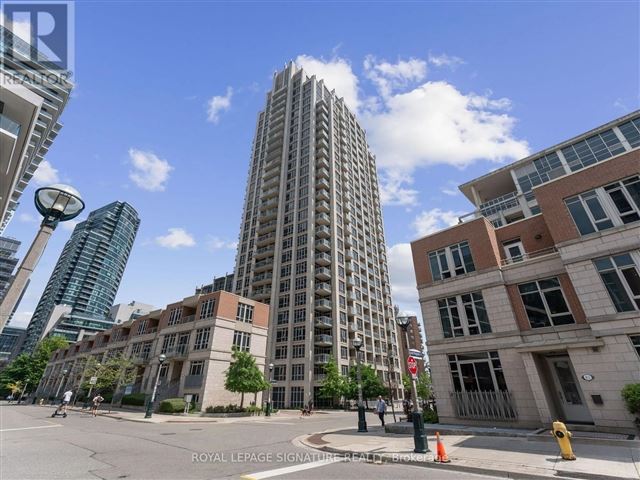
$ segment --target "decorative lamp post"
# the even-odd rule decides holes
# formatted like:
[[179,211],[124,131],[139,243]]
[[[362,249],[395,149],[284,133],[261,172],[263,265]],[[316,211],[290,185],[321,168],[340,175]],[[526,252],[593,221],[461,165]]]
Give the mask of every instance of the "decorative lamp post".
[[367,427],[365,414],[365,410],[363,402],[362,381],[361,372],[360,355],[360,351],[363,345],[363,340],[358,336],[351,341],[356,352],[357,375],[358,393],[358,432],[367,432]]
[[[412,419],[414,430],[414,453],[426,453],[428,450],[427,439],[425,434],[423,417],[418,404],[417,393],[416,379],[412,374],[412,402],[413,404]],[[404,332],[407,353],[409,350],[409,344],[408,327],[410,323],[409,317],[405,316],[398,316],[396,319],[397,324],[401,327]]]
[[162,353],[159,357],[159,362],[158,369],[151,398],[147,404],[147,410],[146,408],[145,418],[151,418],[154,407],[160,377],[161,369],[163,364],[166,359],[166,355]]
[[266,407],[265,416],[270,416],[272,408],[271,407],[272,397],[273,375],[274,365],[275,364],[271,363],[268,365],[269,373],[269,379],[268,398]]
[[388,373],[387,371],[388,378],[389,390],[391,406],[394,422],[397,422],[394,404],[395,392],[395,386],[392,378],[394,375],[393,363],[394,359],[393,354],[392,344],[388,342],[387,349],[387,357]]
[[0,334],[20,300],[22,293],[46,246],[51,235],[59,222],[71,220],[79,215],[85,207],[85,203],[76,189],[70,186],[61,184],[56,184],[51,186],[39,188],[35,193],[35,205],[39,213],[44,217],[39,230],[12,281],[0,306]]

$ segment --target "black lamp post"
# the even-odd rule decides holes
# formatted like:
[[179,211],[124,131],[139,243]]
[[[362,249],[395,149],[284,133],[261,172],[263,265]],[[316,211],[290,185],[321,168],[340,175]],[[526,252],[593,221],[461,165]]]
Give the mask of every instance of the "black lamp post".
[[360,351],[363,345],[362,339],[358,336],[353,339],[352,344],[356,351],[357,376],[358,390],[358,432],[367,432],[367,427],[365,414],[365,410],[363,402],[362,381],[361,375],[360,356]]
[[147,404],[147,410],[146,408],[145,418],[151,418],[153,411],[156,398],[157,391],[161,370],[163,364],[166,359],[166,355],[162,354],[159,357],[159,362],[158,369],[151,398]]
[[275,364],[271,363],[268,365],[269,373],[269,379],[268,398],[265,411],[265,416],[270,416],[272,408],[271,409],[272,396],[273,374],[274,365]]
[[[412,419],[414,430],[414,453],[426,453],[428,450],[427,439],[425,434],[423,417],[418,404],[417,397],[416,379],[412,375],[412,400],[413,406]],[[405,316],[400,316],[396,318],[397,324],[401,327],[404,332],[407,352],[409,351],[409,345],[408,328],[410,321],[409,317]]]

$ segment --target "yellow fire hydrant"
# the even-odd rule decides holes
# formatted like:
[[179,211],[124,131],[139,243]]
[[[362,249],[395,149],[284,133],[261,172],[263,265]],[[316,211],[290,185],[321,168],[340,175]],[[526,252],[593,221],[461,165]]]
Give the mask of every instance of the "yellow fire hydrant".
[[553,429],[551,433],[556,439],[559,445],[561,451],[561,455],[563,459],[568,460],[576,460],[576,456],[574,454],[572,450],[570,439],[572,436],[564,423],[556,420],[553,424]]

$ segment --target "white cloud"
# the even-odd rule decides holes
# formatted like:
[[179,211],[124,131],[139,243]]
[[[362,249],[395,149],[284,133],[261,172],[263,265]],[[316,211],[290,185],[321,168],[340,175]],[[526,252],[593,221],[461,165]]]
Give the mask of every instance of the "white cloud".
[[445,228],[455,225],[459,223],[458,218],[465,213],[450,210],[444,211],[438,208],[432,208],[434,209],[424,211],[417,216],[412,223],[412,227],[419,236],[425,236]]
[[11,327],[27,327],[29,323],[34,312],[30,311],[16,311],[11,320]]
[[412,178],[408,175],[397,172],[388,172],[379,176],[381,204],[391,206],[414,206],[418,204],[418,190],[403,187],[404,183],[410,184],[413,182]]
[[17,217],[20,222],[25,223],[37,223],[38,219],[34,216],[32,214],[26,213],[21,213]]
[[445,185],[441,187],[440,191],[446,195],[451,196],[457,196],[461,193],[458,187],[458,183],[450,180]]
[[43,160],[38,167],[33,176],[33,181],[39,186],[55,184],[60,182],[59,174],[57,169],[52,166],[51,163],[46,160]]
[[139,150],[132,148],[128,152],[133,169],[129,173],[129,178],[139,187],[145,190],[152,191],[164,191],[168,180],[170,172],[174,169],[166,160],[160,158],[153,153]]
[[209,250],[213,250],[226,249],[235,250],[237,247],[237,242],[227,241],[215,236],[210,238],[207,242],[207,246]]
[[231,106],[231,101],[233,93],[233,89],[227,86],[226,95],[222,96],[214,96],[209,99],[207,112],[208,116],[207,120],[212,123],[217,124],[219,121],[221,113],[229,110]]
[[388,251],[389,265],[389,271],[393,301],[397,304],[403,313],[414,312],[418,309],[419,304],[411,248],[409,243],[401,243],[391,246]]
[[169,228],[167,234],[163,236],[159,236],[155,238],[155,243],[165,248],[176,249],[186,247],[192,247],[196,245],[195,239],[184,228]]
[[429,53],[428,60],[429,63],[437,67],[447,67],[453,70],[455,70],[457,67],[466,63],[462,58],[455,56],[451,56],[444,54],[436,55]]
[[[30,44],[31,42],[31,23],[27,20],[20,21],[18,18],[18,21],[11,22],[11,30],[15,35],[19,37],[26,42]],[[9,27],[9,22],[4,12],[0,12],[0,25],[4,26]]]
[[335,57],[331,60],[327,61],[306,55],[300,55],[296,58],[295,63],[305,69],[309,74],[314,75],[319,79],[325,80],[325,84],[329,90],[335,90],[337,95],[344,98],[346,105],[355,112],[357,111],[359,106],[358,85],[358,78],[354,73],[349,62],[343,58]]
[[405,87],[411,82],[423,81],[427,75],[427,63],[423,60],[412,58],[405,61],[401,60],[394,64],[384,61],[378,62],[375,57],[370,55],[365,58],[364,65],[366,75],[376,86],[381,96],[387,97],[396,89]]

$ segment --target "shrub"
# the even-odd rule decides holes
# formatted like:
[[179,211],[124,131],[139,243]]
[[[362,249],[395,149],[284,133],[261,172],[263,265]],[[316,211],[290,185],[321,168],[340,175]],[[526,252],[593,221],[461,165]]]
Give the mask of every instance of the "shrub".
[[[170,398],[164,400],[160,403],[159,412],[166,413],[180,413],[184,412],[185,406],[185,402],[183,398]],[[190,405],[190,411],[194,408]]]
[[134,393],[136,394],[124,395],[121,401],[122,405],[141,406],[145,406],[145,401],[146,395],[143,393]]
[[423,409],[423,419],[424,423],[438,423],[438,416],[436,412],[435,411],[428,408]]
[[628,410],[631,414],[640,415],[640,382],[635,384],[629,384],[625,385],[621,392],[622,397]]
[[254,405],[251,405],[245,409],[245,411],[254,414],[258,414],[258,415],[262,413],[262,408]]

